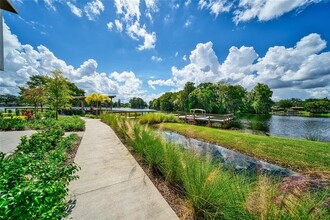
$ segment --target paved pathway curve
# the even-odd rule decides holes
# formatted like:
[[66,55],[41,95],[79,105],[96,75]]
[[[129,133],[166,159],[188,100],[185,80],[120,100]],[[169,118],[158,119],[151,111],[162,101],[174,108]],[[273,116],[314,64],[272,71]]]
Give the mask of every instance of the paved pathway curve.
[[86,129],[75,159],[75,162],[80,165],[81,169],[78,173],[79,179],[70,183],[69,189],[76,199],[76,205],[73,209],[68,219],[77,219],[81,220],[86,219],[93,219],[97,220],[106,219],[163,219],[170,220],[178,218],[174,212],[164,199],[138,164],[110,127],[96,119],[86,119]]

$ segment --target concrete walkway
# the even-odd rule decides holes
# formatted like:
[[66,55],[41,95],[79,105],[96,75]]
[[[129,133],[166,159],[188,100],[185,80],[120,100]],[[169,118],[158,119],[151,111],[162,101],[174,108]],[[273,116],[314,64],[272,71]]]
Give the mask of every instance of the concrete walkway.
[[78,173],[79,179],[70,183],[69,188],[76,200],[76,205],[67,219],[93,219],[97,220],[106,219],[162,219],[166,220],[179,219],[167,203],[135,160],[110,127],[95,119],[86,119],[86,129],[75,159],[75,162],[80,165],[81,169]]

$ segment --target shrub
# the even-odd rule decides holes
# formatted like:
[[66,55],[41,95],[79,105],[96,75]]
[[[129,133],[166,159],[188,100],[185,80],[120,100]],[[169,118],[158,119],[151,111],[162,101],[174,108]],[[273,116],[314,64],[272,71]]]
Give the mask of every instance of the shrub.
[[25,126],[24,121],[22,119],[16,118],[9,118],[7,119],[1,119],[0,122],[0,130],[6,131],[17,130],[24,130]]
[[32,129],[38,130],[43,129],[52,128],[50,127],[58,126],[62,128],[63,130],[68,131],[81,131],[85,130],[85,121],[80,118],[81,117],[75,116],[64,116],[66,117],[61,117],[57,120],[54,118],[47,118],[40,120],[31,120],[27,122],[27,126]]
[[56,111],[52,110],[47,110],[45,113],[45,118],[55,118],[56,116]]
[[22,115],[21,114],[21,110],[17,109],[15,111],[15,115],[18,116]]
[[83,111],[81,110],[69,109],[66,109],[62,110],[62,113],[66,115],[79,115],[77,116],[83,115]]
[[85,130],[85,121],[79,117],[77,116],[71,116],[67,117],[59,117],[59,119],[56,123],[66,131],[81,131]]
[[23,115],[26,116],[28,120],[30,120],[34,118],[33,113],[34,112],[25,109],[23,112]]
[[67,203],[66,198],[68,194],[67,186],[70,181],[78,177],[73,175],[78,169],[77,165],[66,161],[66,154],[76,140],[77,136],[72,135],[66,138],[61,137],[63,130],[53,129],[32,135],[30,139],[23,137],[21,143],[13,154],[7,156],[0,152],[0,190],[1,194],[0,201],[0,208],[1,218],[6,219],[62,219],[67,215],[66,211]]

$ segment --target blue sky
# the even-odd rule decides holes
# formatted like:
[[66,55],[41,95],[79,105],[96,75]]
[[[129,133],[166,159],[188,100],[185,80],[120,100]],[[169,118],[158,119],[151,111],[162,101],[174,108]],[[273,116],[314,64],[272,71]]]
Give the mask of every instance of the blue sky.
[[320,97],[330,97],[330,55],[328,43],[330,39],[330,1],[312,0],[257,0],[253,1],[241,0],[188,0],[184,1],[158,0],[88,0],[84,1],[72,0],[14,0],[13,3],[19,12],[19,16],[4,12],[5,71],[0,74],[0,93],[17,93],[17,86],[24,85],[31,75],[38,74],[45,75],[56,69],[62,70],[67,77],[88,93],[95,92],[107,94],[115,94],[124,101],[136,95],[148,101],[168,91],[176,91],[182,88],[188,80],[196,83],[224,81],[233,84],[239,84],[250,90],[259,82],[268,84],[274,92],[273,99],[297,97],[301,98]]

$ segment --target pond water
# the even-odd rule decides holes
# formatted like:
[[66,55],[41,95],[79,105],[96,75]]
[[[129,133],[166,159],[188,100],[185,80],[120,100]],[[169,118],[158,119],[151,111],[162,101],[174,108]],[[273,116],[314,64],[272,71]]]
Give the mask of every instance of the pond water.
[[164,138],[169,141],[180,145],[187,149],[189,149],[203,155],[208,154],[212,155],[213,159],[223,164],[225,168],[233,170],[237,172],[242,172],[255,175],[256,174],[268,174],[274,176],[278,176],[283,177],[293,175],[294,173],[292,170],[275,165],[259,160],[255,159],[251,157],[229,149],[222,147],[218,145],[212,144],[183,136],[174,132],[165,131],[163,134]]
[[236,120],[238,123],[238,127],[240,127],[243,132],[250,133],[259,134],[263,134],[271,136],[275,136],[292,138],[303,139],[315,139],[321,141],[330,142],[330,118],[303,117],[295,116],[289,116],[267,115],[239,115]]

